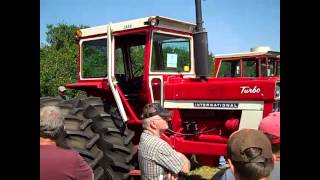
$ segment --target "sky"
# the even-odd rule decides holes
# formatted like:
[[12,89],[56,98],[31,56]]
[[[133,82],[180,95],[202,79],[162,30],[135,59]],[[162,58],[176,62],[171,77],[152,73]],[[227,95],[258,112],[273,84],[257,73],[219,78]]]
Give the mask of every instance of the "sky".
[[[280,0],[202,0],[202,14],[204,23],[203,25],[208,33],[208,44],[209,52],[215,54],[246,52],[251,48],[259,46],[268,46],[277,51],[280,51]],[[195,0],[40,0],[40,43],[46,43],[46,33],[48,24],[56,25],[60,23],[79,25],[97,26],[129,20],[144,17],[156,15],[169,17],[194,23],[196,22],[195,7]]]

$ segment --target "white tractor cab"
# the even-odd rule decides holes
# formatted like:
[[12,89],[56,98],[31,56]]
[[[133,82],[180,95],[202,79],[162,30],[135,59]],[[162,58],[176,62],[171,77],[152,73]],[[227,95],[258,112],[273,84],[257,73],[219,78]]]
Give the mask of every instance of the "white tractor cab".
[[254,77],[258,78],[263,77],[280,77],[280,52],[275,51],[271,50],[271,48],[267,46],[259,46],[261,47],[251,48],[250,52],[235,53],[229,54],[219,54],[214,57],[214,77]]

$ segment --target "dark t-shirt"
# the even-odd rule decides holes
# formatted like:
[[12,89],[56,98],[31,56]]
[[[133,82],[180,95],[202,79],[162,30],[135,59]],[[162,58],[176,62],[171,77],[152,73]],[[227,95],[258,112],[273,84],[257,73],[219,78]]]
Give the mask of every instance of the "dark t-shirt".
[[235,178],[230,168],[226,168],[226,169],[221,170],[214,175],[211,180],[235,180]]
[[54,145],[40,145],[40,180],[93,180],[93,175],[92,170],[90,167],[77,152],[60,148]]
[[271,173],[271,179],[274,180],[280,180],[280,161],[276,161],[274,167],[273,171]]
[[[235,180],[235,178],[230,168],[228,168],[223,170],[222,170],[215,174],[211,180]],[[280,161],[276,161],[275,166],[274,164],[274,168],[270,175],[272,180],[280,180]]]

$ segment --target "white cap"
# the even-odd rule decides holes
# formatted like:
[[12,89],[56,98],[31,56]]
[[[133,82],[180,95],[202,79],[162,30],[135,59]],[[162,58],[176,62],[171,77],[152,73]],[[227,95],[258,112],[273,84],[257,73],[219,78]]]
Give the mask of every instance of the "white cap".
[[63,86],[59,86],[58,89],[59,92],[63,92],[66,91],[66,88]]

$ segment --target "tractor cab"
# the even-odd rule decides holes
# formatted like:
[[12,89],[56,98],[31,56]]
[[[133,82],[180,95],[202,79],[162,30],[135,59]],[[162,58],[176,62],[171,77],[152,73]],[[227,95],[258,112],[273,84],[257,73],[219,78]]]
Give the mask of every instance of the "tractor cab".
[[266,47],[260,46],[262,47],[252,48],[250,52],[235,53],[229,54],[219,54],[215,56],[214,61],[214,77],[252,77],[256,78],[269,77],[280,77],[280,52],[272,51],[270,47]]
[[[164,83],[170,78],[179,77],[195,77],[195,68],[193,54],[193,33],[196,25],[194,24],[160,16],[152,16],[118,23],[83,29],[77,31],[77,37],[79,41],[79,67],[78,82],[73,84],[68,84],[67,87],[86,91],[89,96],[97,96],[115,100],[122,116],[134,122],[139,123],[142,106],[151,102],[158,102],[162,103]],[[126,111],[131,113],[124,113]]]

